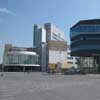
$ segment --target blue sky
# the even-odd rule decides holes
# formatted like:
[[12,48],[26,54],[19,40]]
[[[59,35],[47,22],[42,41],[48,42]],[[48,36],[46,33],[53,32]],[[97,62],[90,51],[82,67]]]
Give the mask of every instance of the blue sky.
[[34,24],[40,24],[48,22],[54,23],[55,24],[61,29],[65,32],[67,41],[69,41],[69,28],[75,23],[81,19],[89,19],[100,18],[100,0],[0,0],[0,62],[2,57],[3,52],[3,48],[5,43],[11,43],[14,45],[18,46],[22,46],[31,47],[32,45],[32,37],[33,35],[32,30],[33,32],[32,28]]

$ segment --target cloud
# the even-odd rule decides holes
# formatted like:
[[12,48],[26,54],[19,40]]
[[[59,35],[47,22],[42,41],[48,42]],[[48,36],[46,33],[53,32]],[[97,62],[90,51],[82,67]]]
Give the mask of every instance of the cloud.
[[15,13],[11,11],[6,8],[0,8],[0,13],[6,14],[15,15]]

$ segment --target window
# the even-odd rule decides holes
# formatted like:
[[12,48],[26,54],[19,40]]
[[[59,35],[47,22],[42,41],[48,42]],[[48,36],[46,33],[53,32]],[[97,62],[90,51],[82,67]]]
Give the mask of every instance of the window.
[[73,62],[68,62],[69,64],[73,64]]
[[72,60],[74,58],[72,57],[68,57],[66,58]]
[[86,40],[86,37],[84,35],[83,40]]

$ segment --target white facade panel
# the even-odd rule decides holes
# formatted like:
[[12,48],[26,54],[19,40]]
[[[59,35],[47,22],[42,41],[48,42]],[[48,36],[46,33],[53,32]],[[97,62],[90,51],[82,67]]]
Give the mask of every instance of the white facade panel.
[[41,42],[46,42],[46,31],[43,27],[42,30],[42,34],[41,32],[42,36]]
[[59,62],[63,63],[65,60],[67,63],[67,51],[61,51],[49,50],[49,63],[56,63],[57,64]]
[[65,33],[62,31],[56,26],[52,24],[51,25],[51,40],[56,40],[65,41]]

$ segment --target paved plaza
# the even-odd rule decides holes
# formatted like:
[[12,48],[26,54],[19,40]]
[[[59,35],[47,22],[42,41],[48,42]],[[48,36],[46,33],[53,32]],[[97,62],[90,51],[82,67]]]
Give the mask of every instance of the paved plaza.
[[0,77],[0,100],[100,100],[100,76],[98,75],[71,75],[49,75],[45,73],[34,72],[32,73],[24,73],[20,72],[16,73],[16,72],[9,73],[5,72],[3,77]]

